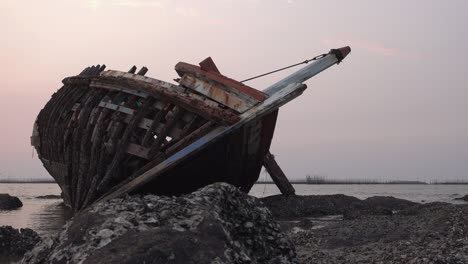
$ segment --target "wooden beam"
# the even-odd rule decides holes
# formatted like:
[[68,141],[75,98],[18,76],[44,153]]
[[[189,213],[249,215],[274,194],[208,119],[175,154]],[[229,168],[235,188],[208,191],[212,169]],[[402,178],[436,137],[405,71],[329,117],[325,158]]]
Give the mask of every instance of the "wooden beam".
[[293,195],[295,194],[295,190],[294,188],[288,180],[284,173],[279,166],[275,160],[273,155],[269,152],[265,155],[263,162],[263,164],[269,174],[283,195]]
[[222,104],[239,113],[242,113],[249,109],[253,106],[259,103],[259,101],[247,95],[240,93],[240,92],[210,81],[208,80],[203,80],[190,75],[186,74],[181,79],[179,83],[181,85],[206,96],[219,103]]
[[269,96],[264,93],[235,80],[227,77],[216,72],[212,71],[204,71],[198,66],[182,62],[176,63],[175,69],[181,78],[186,74],[195,76],[204,80],[210,80],[227,87],[238,90],[242,93],[250,96],[255,99],[259,101],[263,101]]

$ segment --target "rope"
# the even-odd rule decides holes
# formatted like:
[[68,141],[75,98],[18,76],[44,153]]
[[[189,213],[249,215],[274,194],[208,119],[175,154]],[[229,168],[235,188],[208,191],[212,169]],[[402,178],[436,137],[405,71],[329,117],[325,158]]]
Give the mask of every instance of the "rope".
[[241,83],[245,82],[262,77],[268,75],[281,71],[297,66],[304,64],[306,64],[312,61],[320,59],[324,57],[329,54],[321,54],[311,59],[307,60],[282,68],[269,72],[253,77],[246,79],[241,81]]

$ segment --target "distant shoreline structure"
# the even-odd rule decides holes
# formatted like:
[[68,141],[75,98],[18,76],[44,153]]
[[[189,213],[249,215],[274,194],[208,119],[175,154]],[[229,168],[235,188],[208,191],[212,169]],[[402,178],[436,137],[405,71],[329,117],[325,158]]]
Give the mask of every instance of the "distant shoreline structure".
[[[309,183],[305,181],[291,181],[291,184],[315,185],[468,185],[468,182],[448,181],[450,182],[426,182],[404,181],[384,181],[386,182],[378,181],[356,181],[351,180],[347,181],[329,181],[318,183]],[[274,181],[257,181],[256,184],[274,184]]]
[[56,183],[54,179],[0,179],[0,183],[13,183],[17,184],[24,183],[24,184],[31,183]]
[[[305,180],[290,180],[292,184],[324,185],[395,185],[399,184],[412,185],[468,185],[468,181],[458,180],[443,181],[439,180],[429,182],[419,181],[415,181],[407,180],[409,181],[399,180],[380,181],[378,180],[356,180],[350,179],[346,180],[324,179],[326,178],[311,180],[306,178]],[[51,183],[57,183],[52,179],[23,179],[19,180],[11,179],[0,179],[0,184],[28,184]],[[255,184],[274,184],[273,180],[258,180]]]
[[[468,181],[464,180],[434,180],[429,182],[414,180],[388,180],[386,181],[370,179],[348,179],[344,180],[340,179],[329,179],[323,176],[313,176],[307,175],[304,180],[298,180],[290,179],[291,184],[299,184],[322,185],[374,185],[395,185],[399,184],[412,185],[468,185]],[[271,180],[259,180],[255,183],[260,184],[272,184],[275,183]]]

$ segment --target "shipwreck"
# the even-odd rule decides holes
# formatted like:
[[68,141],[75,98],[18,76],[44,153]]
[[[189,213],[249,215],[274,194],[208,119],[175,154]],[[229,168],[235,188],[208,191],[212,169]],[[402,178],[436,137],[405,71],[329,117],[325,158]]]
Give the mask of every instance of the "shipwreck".
[[284,194],[293,194],[294,190],[269,151],[275,128],[279,108],[300,95],[307,88],[303,82],[331,66],[342,61],[352,50],[348,47],[343,47],[304,62],[310,64],[262,91],[255,89],[221,74],[211,58],[207,58],[197,66],[182,62],[176,64],[175,69],[180,78],[176,79],[177,85],[145,76],[148,70],[145,66],[139,70],[134,66],[127,72],[108,70],[99,65],[86,68],[80,74],[63,79],[63,86],[54,94],[39,114],[34,125],[31,142],[44,166],[62,189],[64,202],[76,211],[82,210],[94,202],[120,196],[127,193],[152,193],[164,195],[176,195],[190,192],[214,182],[226,182],[238,187],[247,193],[257,180],[263,165]]

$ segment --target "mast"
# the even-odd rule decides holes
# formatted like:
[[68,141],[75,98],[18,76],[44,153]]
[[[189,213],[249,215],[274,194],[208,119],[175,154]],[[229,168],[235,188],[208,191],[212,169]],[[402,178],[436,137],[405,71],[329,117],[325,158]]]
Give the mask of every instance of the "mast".
[[323,71],[327,69],[335,64],[339,64],[351,51],[351,47],[347,46],[337,49],[333,49],[327,54],[323,57],[316,60],[312,63],[288,76],[263,90],[263,92],[271,96],[273,94],[283,89],[292,83],[302,83],[318,74]]

